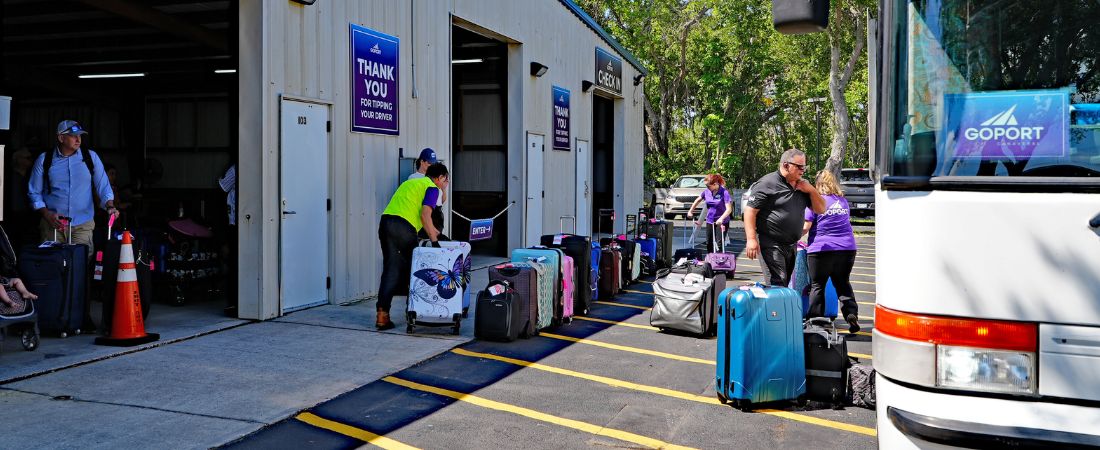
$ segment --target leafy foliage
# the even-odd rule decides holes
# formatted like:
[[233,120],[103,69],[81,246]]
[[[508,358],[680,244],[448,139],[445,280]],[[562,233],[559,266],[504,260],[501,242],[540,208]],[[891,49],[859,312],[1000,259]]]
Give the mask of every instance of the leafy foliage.
[[[770,0],[574,0],[651,70],[645,81],[646,133],[645,175],[659,186],[671,184],[681,174],[718,172],[727,178],[730,187],[745,187],[776,167],[780,153],[790,147],[804,150],[814,171],[824,168],[829,155],[845,167],[866,167],[868,160],[866,50],[856,51],[856,44],[866,40],[865,27],[855,25],[875,13],[873,0],[833,0],[829,32],[796,36],[781,35],[772,28]],[[841,55],[839,69],[844,70],[852,53],[857,54],[845,87],[830,93],[831,44]],[[849,118],[848,130],[838,129],[838,111]],[[817,105],[806,100],[823,97],[828,100]],[[837,109],[834,97],[844,103]]]

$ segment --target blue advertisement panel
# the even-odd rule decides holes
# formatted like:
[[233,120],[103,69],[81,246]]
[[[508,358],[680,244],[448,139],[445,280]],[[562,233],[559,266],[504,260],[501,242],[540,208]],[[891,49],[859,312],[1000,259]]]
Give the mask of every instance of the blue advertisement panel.
[[352,84],[351,109],[351,123],[353,132],[373,133],[395,135],[399,134],[398,112],[399,100],[398,94],[399,42],[398,38],[350,23]]
[[558,150],[570,150],[570,91],[554,85],[552,88],[553,102],[553,143],[552,148]]
[[609,52],[596,46],[596,86],[606,91],[617,95],[621,95],[622,89],[622,60]]
[[1007,158],[1016,161],[1039,157],[1065,157],[1068,150],[1069,92],[1060,90],[1034,90],[1028,91],[946,94],[944,100],[944,127],[938,135],[938,149],[944,157],[962,159],[1001,160]]

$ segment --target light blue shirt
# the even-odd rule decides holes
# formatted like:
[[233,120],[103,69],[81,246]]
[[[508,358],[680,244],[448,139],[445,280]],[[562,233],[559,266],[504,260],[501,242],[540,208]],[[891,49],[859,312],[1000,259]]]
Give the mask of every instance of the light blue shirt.
[[94,219],[94,208],[91,181],[94,177],[96,192],[100,200],[99,207],[105,208],[106,202],[113,200],[114,196],[102,162],[94,151],[89,151],[95,172],[93,177],[82,158],[83,150],[79,149],[69,157],[64,157],[56,147],[51,154],[53,158],[49,174],[51,188],[47,194],[43,184],[43,170],[44,154],[37,157],[31,171],[28,184],[28,195],[33,209],[37,210],[46,207],[59,215],[73,218],[72,225],[81,225]]

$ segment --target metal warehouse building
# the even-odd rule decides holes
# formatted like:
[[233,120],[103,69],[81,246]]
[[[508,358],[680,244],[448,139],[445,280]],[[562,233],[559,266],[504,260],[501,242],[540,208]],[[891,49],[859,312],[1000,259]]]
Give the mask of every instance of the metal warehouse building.
[[[423,147],[432,147],[452,172],[445,231],[452,238],[466,240],[472,219],[496,218],[492,238],[474,243],[476,254],[504,256],[513,248],[534,244],[543,233],[558,232],[561,216],[576,216],[578,235],[596,231],[599,210],[634,211],[642,205],[644,67],[569,0],[408,0],[226,1],[120,0],[111,2],[4,0],[4,81],[0,94],[13,96],[11,133],[0,135],[14,149],[47,150],[56,121],[71,117],[86,125],[93,148],[132,180],[143,174],[146,196],[163,202],[143,210],[172,215],[187,209],[193,217],[216,217],[226,199],[216,182],[228,165],[237,162],[237,227],[229,232],[236,236],[237,312],[240,318],[267,319],[307,306],[369,297],[376,292],[381,269],[377,221],[391,194],[412,170],[412,161]],[[143,74],[137,79],[77,79],[81,74],[108,74],[122,71]],[[69,34],[56,13],[62,3],[76,31]],[[96,20],[95,27],[74,22]]]

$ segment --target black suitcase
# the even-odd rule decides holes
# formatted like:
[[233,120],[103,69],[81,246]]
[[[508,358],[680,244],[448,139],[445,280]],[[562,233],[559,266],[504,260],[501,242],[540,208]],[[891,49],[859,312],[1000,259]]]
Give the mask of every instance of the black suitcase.
[[[111,329],[117,284],[118,269],[121,247],[121,241],[117,239],[105,241],[103,253],[103,263],[102,285],[100,291],[100,299],[102,303],[102,323],[101,329],[108,334]],[[151,257],[145,254],[137,244],[133,244],[136,272],[143,320],[148,317],[153,296],[153,276],[150,263]],[[134,242],[139,241],[135,237]]]
[[848,359],[846,342],[843,336],[839,335],[833,322],[827,318],[812,318],[805,322],[803,329],[806,375],[807,397],[811,400],[830,403],[834,408],[840,407],[847,400],[849,357]]
[[527,303],[516,294],[510,283],[503,281],[491,281],[486,288],[478,293],[475,312],[475,338],[511,342],[522,336],[527,337],[526,329],[528,318],[524,317],[522,304]]
[[661,267],[669,267],[672,263],[671,258],[673,253],[672,248],[674,224],[672,221],[666,221],[655,219],[641,222],[638,229],[638,237],[644,236],[651,238],[656,238],[658,242],[656,253],[653,260]]
[[602,238],[600,241],[602,247],[608,247],[612,241],[617,243],[621,254],[622,264],[620,276],[622,280],[620,286],[623,288],[630,285],[634,280],[632,276],[634,259],[634,252],[638,251],[636,242],[627,239],[611,238]]
[[85,304],[87,293],[87,247],[83,245],[55,245],[48,247],[27,246],[22,250],[18,263],[18,270],[28,290],[38,295],[35,305],[38,311],[40,329],[44,332],[57,334],[61,337],[79,334],[84,320]]
[[513,289],[515,301],[519,303],[517,307],[524,323],[524,327],[520,334],[527,336],[532,336],[538,334],[538,314],[545,314],[553,316],[553,311],[539,311],[538,302],[538,275],[532,267],[523,263],[508,263],[490,267],[488,272],[490,285],[495,281],[505,282]]
[[558,234],[556,235],[543,235],[540,241],[541,245],[562,250],[564,254],[573,258],[574,262],[574,279],[573,310],[575,315],[586,315],[592,302],[591,269],[591,259],[592,253],[591,241],[589,237],[572,234]]
[[682,259],[703,261],[705,257],[703,251],[694,247],[694,243],[688,233],[685,227],[684,244],[684,248],[681,248],[675,251],[669,264],[674,265]]

